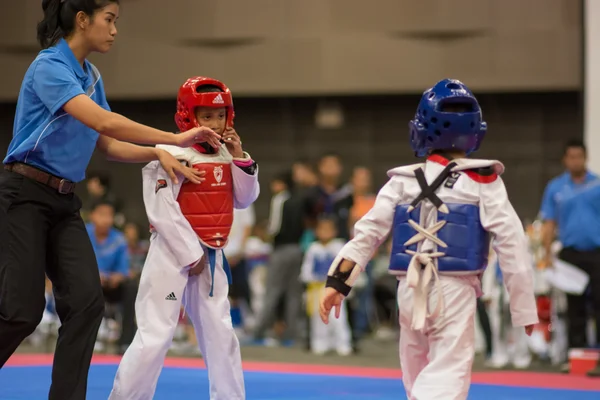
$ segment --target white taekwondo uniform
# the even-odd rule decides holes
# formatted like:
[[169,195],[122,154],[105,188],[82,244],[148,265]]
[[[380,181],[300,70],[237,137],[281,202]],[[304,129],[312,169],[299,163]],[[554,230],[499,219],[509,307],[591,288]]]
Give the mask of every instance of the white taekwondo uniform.
[[474,354],[474,314],[476,310],[476,298],[481,295],[481,276],[487,265],[490,240],[493,244],[510,298],[510,308],[513,326],[525,326],[538,322],[532,274],[523,227],[509,200],[504,184],[500,176],[505,167],[498,161],[469,159],[458,159],[451,161],[440,155],[432,155],[423,163],[395,168],[388,172],[389,180],[378,194],[375,205],[355,226],[355,236],[339,253],[334,265],[344,259],[351,260],[364,269],[376,250],[391,233],[393,245],[389,272],[399,277],[398,300],[400,311],[400,357],[404,384],[409,400],[463,400],[467,398]]
[[[226,245],[233,218],[233,208],[246,208],[254,202],[259,194],[258,169],[246,153],[243,159],[234,159],[223,144],[217,154],[205,154],[194,149],[169,146],[158,146],[194,168],[206,171],[205,181],[195,185],[179,176],[179,184],[174,185],[158,161],[149,163],[143,170],[143,193],[145,206],[152,232],[150,250],[142,273],[136,304],[137,334],[122,359],[109,400],[152,400],[160,373],[176,327],[182,302],[195,328],[199,346],[208,368],[211,400],[245,400],[245,392],[239,344],[232,326],[228,296],[230,271],[222,250]],[[201,257],[206,253],[206,267],[200,275],[189,277],[189,270]],[[237,165],[249,164],[255,166],[251,174]]]

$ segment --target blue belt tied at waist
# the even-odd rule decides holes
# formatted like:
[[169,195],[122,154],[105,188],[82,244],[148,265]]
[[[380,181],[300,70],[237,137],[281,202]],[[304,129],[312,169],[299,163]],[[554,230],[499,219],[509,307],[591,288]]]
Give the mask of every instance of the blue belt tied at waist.
[[[211,297],[213,297],[214,281],[215,272],[216,264],[216,256],[217,250],[211,248],[207,248],[208,252],[209,264],[211,275],[211,287],[209,295]],[[231,269],[229,264],[226,258],[224,253],[222,254],[223,264],[223,268],[226,273],[229,285],[232,285],[232,280]]]

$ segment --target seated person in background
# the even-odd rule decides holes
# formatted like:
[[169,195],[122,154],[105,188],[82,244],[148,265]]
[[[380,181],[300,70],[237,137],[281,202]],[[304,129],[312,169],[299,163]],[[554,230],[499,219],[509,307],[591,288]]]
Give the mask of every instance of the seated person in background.
[[125,217],[120,211],[121,203],[111,188],[111,180],[109,175],[105,173],[97,171],[92,171],[87,174],[87,178],[85,182],[85,191],[81,195],[83,205],[81,211],[82,218],[87,222],[89,221],[89,215],[94,204],[100,201],[110,202],[115,209],[114,226],[121,228],[125,221]]
[[[90,220],[86,227],[97,259],[102,287],[106,303],[111,304],[118,304],[122,303],[125,284],[128,278],[130,267],[130,260],[127,242],[123,233],[113,227],[115,210],[111,202],[100,200],[91,207]],[[103,339],[115,340],[119,334],[116,325],[115,315],[107,308],[107,312],[100,328],[96,350],[102,350],[102,343]]]
[[124,225],[123,232],[127,242],[130,259],[130,263],[129,278],[139,281],[141,273],[149,248],[149,241],[145,239],[141,239],[139,226],[133,222],[128,222]]
[[139,226],[133,222],[128,222],[124,225],[123,232],[127,243],[130,260],[129,277],[125,282],[124,289],[122,293],[122,330],[119,342],[119,351],[122,355],[131,343],[135,335],[136,328],[135,315],[135,300],[137,296],[139,282],[143,266],[149,250],[149,241],[145,239],[141,239]]

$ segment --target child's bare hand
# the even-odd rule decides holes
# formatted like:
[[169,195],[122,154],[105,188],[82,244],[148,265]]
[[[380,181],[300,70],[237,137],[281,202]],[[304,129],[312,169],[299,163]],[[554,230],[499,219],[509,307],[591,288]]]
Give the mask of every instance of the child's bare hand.
[[335,317],[339,319],[341,309],[341,305],[344,298],[344,296],[333,288],[327,287],[322,298],[320,302],[320,308],[319,310],[322,321],[327,325],[329,321],[329,316],[331,309],[335,307]]
[[529,325],[525,326],[525,331],[528,336],[531,336],[532,333],[534,328],[534,325]]
[[242,143],[240,138],[236,131],[232,128],[227,128],[223,134],[222,138],[227,148],[232,156],[236,158],[242,158],[243,156]]
[[205,255],[203,255],[199,261],[189,269],[189,276],[195,276],[200,274],[205,268],[206,263],[205,262]]
[[183,165],[171,154],[161,149],[156,149],[157,153],[157,157],[163,168],[167,173],[175,185],[178,184],[177,174],[181,174],[188,180],[193,183],[198,184],[205,180],[204,176],[206,172],[197,170]]

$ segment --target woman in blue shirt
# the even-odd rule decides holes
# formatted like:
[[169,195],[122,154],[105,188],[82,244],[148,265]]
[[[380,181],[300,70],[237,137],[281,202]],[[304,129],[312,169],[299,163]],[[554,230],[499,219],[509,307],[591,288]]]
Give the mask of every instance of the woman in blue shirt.
[[210,129],[198,128],[176,135],[139,124],[110,111],[99,71],[86,58],[92,52],[104,53],[110,50],[117,34],[116,23],[119,12],[119,0],[43,0],[44,19],[38,24],[38,39],[43,49],[26,72],[18,98],[13,135],[0,177],[0,368],[19,345],[38,325],[45,307],[44,290],[45,273],[51,279],[54,287],[57,311],[62,323],[55,354],[49,399],[73,400],[86,398],[87,376],[98,328],[102,318],[104,303],[95,255],[79,212],[81,201],[73,192],[76,182],[82,181],[94,149],[98,148],[111,160],[142,163],[159,160],[175,182],[177,173],[196,183],[203,181],[202,175],[184,166],[164,151],[132,144],[167,144],[187,147],[202,141],[218,148],[220,137]]

